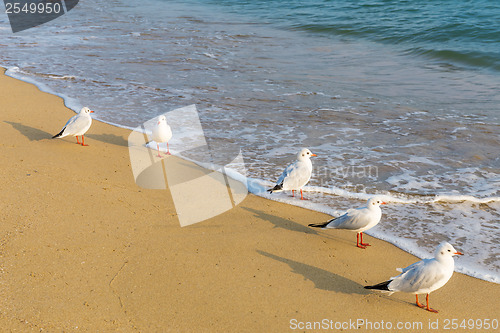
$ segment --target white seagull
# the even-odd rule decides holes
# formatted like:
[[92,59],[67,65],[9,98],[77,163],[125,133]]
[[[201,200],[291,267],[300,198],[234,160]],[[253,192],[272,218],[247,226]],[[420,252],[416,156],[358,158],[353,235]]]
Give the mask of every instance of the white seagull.
[[312,174],[312,164],[310,158],[317,155],[312,153],[309,149],[303,148],[297,155],[297,161],[291,164],[287,167],[279,178],[276,184],[273,188],[268,190],[270,193],[283,191],[284,190],[292,190],[292,196],[294,196],[294,190],[300,190],[301,195],[301,199],[304,200],[302,191],[302,187],[309,182]]
[[375,197],[368,199],[366,207],[354,209],[350,209],[343,215],[320,224],[309,224],[310,227],[314,227],[328,229],[330,228],[335,229],[345,229],[357,232],[357,247],[365,249],[366,247],[371,245],[367,243],[363,243],[363,232],[377,225],[380,221],[382,214],[380,207],[381,204],[387,204],[380,199]]
[[167,144],[167,151],[166,155],[172,155],[170,154],[168,141],[172,138],[172,132],[170,127],[167,123],[165,115],[161,115],[158,119],[157,123],[152,130],[152,138],[157,144],[158,153],[158,157],[161,157],[159,147],[159,143],[166,142]]
[[[83,146],[89,146],[84,143],[84,135],[90,127],[92,123],[92,119],[90,115],[93,111],[86,107],[83,107],[78,114],[70,118],[61,131],[57,134],[51,138],[61,138],[67,136],[76,136],[77,144],[81,144]],[[82,136],[82,142],[80,143],[78,139],[79,134]]]
[[[429,307],[429,294],[433,291],[439,289],[447,283],[453,274],[454,270],[454,255],[463,255],[463,253],[456,251],[452,245],[447,242],[442,242],[437,248],[435,252],[435,257],[431,259],[425,259],[415,263],[403,269],[399,268],[397,270],[403,273],[389,280],[372,286],[366,286],[363,288],[387,291],[391,294],[398,291],[409,293],[414,293],[416,296],[416,305],[429,311],[437,313],[438,311]],[[419,303],[418,294],[423,294],[426,293],[426,306]]]

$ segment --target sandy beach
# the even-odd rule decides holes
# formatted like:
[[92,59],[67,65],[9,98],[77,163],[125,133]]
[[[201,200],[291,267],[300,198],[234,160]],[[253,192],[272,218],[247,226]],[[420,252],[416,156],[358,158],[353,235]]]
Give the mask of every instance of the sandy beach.
[[[307,322],[331,323],[330,331],[380,331],[390,323],[394,331],[399,322],[407,327],[398,331],[441,331],[452,328],[452,321],[498,319],[499,285],[456,273],[444,287],[430,295],[431,306],[439,310],[439,314],[430,313],[415,306],[413,295],[396,293],[391,296],[363,289],[364,285],[378,283],[398,274],[395,268],[405,267],[419,259],[388,243],[365,236],[371,247],[365,250],[355,248],[355,234],[339,230],[321,231],[311,229],[306,225],[329,219],[327,215],[249,195],[237,207],[211,219],[186,227],[180,227],[169,190],[146,190],[136,185],[131,170],[127,142],[130,131],[95,121],[84,139],[88,147],[77,146],[75,138],[50,139],[74,113],[65,107],[61,98],[42,92],[33,85],[0,74],[0,152],[0,180],[3,190],[0,194],[0,331],[187,332],[266,332],[307,331]],[[458,327],[454,332],[471,330]]]

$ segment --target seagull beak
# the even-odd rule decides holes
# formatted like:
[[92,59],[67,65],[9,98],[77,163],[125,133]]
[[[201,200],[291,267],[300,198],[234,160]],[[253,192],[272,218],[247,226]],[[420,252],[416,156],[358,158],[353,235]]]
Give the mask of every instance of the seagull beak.
[[311,156],[318,156],[315,154],[311,154]]
[[386,202],[382,202],[383,203],[380,203],[384,205],[388,203]]
[[94,111],[90,110],[90,113],[94,113]]
[[458,251],[453,254],[455,255],[464,255],[464,254]]

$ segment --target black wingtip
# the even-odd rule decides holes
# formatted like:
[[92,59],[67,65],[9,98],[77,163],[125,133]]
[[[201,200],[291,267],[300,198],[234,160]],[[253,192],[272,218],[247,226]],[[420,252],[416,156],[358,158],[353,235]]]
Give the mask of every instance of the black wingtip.
[[392,281],[393,280],[389,280],[375,285],[370,286],[366,286],[363,288],[367,289],[371,289],[380,290],[390,291],[388,287],[388,286]]
[[52,137],[53,138],[57,138],[61,136],[64,131],[66,127],[64,127],[60,132]]
[[277,184],[279,185],[276,185],[271,189],[266,190],[271,193],[273,193],[273,191],[279,191],[283,189],[282,186],[282,184]]
[[312,227],[321,228],[325,228],[331,221],[332,220],[325,222],[324,223],[316,224],[309,224],[308,226]]

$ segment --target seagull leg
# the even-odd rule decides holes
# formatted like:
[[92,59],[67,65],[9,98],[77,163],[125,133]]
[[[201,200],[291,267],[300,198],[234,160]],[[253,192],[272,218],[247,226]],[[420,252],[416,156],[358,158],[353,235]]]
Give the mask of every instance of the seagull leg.
[[427,294],[426,299],[426,310],[434,313],[438,313],[438,311],[429,307],[429,294]]
[[84,137],[82,134],[82,140],[81,145],[84,146],[89,146],[85,144],[84,143]]
[[418,298],[418,294],[416,294],[416,305],[421,308],[425,308],[425,306],[419,302]]
[[363,243],[363,233],[362,232],[360,233],[361,239],[361,244],[360,242],[361,245],[367,247],[365,246],[369,246],[371,245],[367,243]]
[[294,190],[292,190],[292,197],[294,197]]
[[76,136],[77,144],[80,144],[78,137],[79,136]]
[[166,155],[171,155],[170,151],[169,150],[169,144],[167,141],[167,151]]
[[303,195],[302,189],[300,189],[301,196],[301,200],[304,200]]
[[159,143],[157,143],[157,145],[158,155],[156,156],[161,157],[159,147]]
[[363,245],[361,241],[361,243],[359,243],[359,239],[360,233],[357,233],[357,247],[364,249],[366,249],[366,246]]

